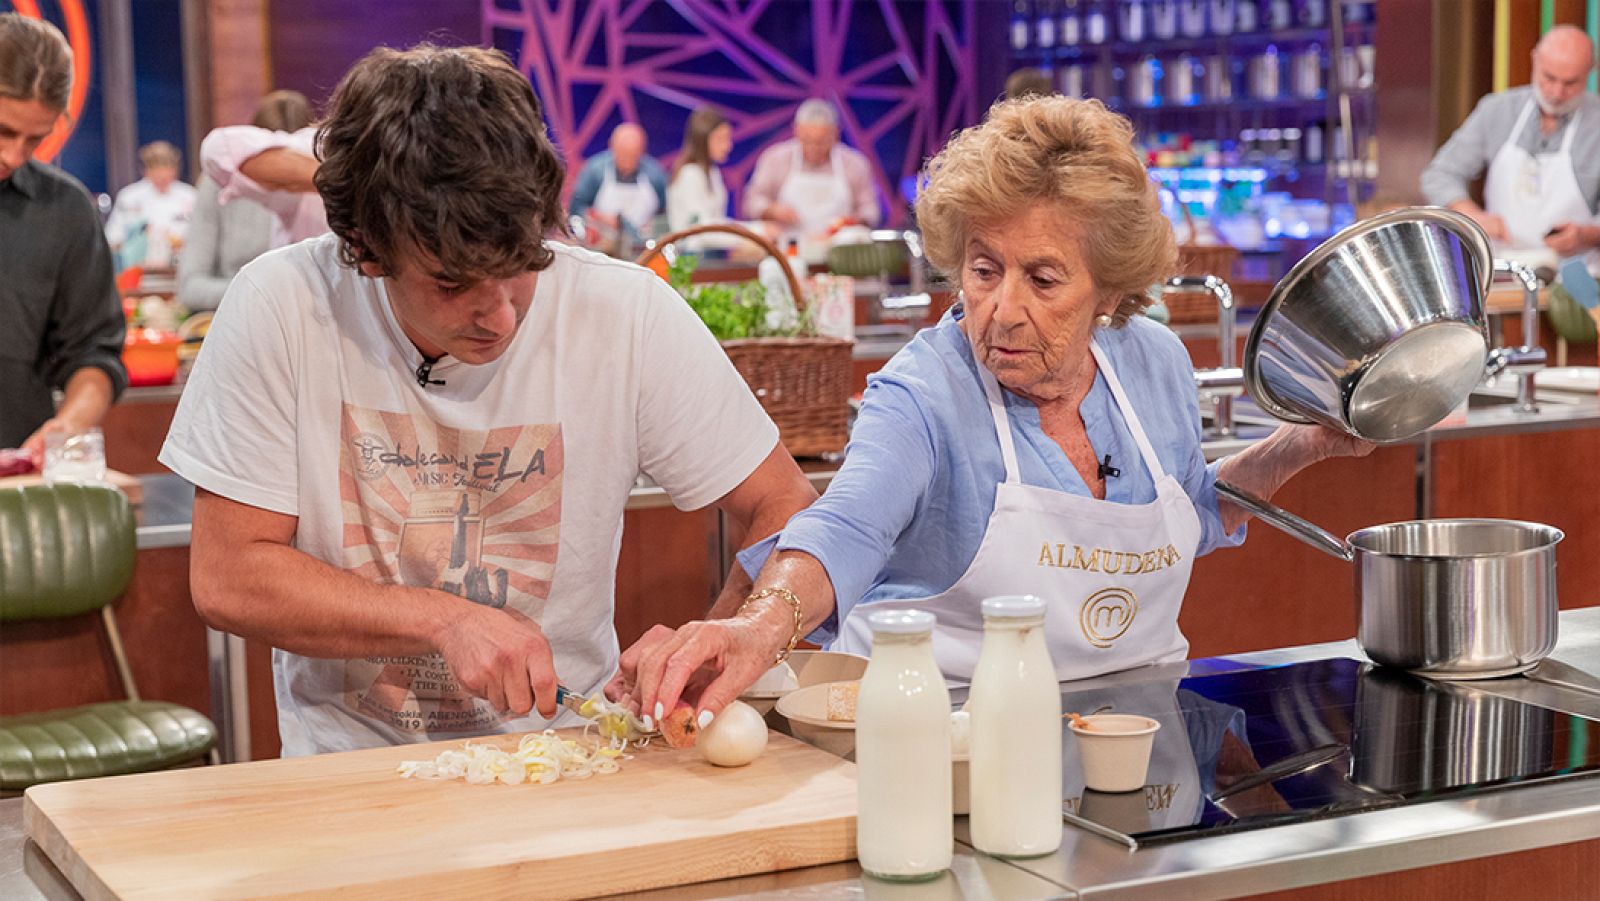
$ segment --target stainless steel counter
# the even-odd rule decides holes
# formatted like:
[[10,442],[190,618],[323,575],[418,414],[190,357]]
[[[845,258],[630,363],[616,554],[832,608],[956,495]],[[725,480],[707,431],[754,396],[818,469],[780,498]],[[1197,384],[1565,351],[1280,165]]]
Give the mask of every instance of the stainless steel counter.
[[[773,898],[889,898],[922,901],[949,899],[1122,898],[1176,895],[1195,901],[1313,885],[1578,841],[1600,838],[1600,778],[1513,788],[1466,799],[1442,801],[1140,849],[1135,852],[1069,826],[1062,849],[1054,855],[1030,861],[1001,861],[976,853],[966,841],[966,819],[958,817],[956,859],[951,873],[932,883],[902,887],[863,879],[856,864],[842,864],[666,889],[640,896],[652,899]],[[21,799],[0,801],[0,896],[11,900],[76,898],[69,885],[23,833]],[[1561,613],[1561,639],[1552,657],[1593,676],[1600,676],[1600,607]],[[1600,719],[1600,696],[1514,677],[1475,684],[1487,692]],[[1190,673],[1214,673],[1334,657],[1361,657],[1356,644],[1349,641],[1190,662]],[[1171,670],[1165,667],[1111,676],[1122,683],[1171,678]]]
[[[1499,434],[1600,427],[1600,396],[1550,392],[1536,415],[1516,412],[1510,404],[1500,402],[1505,392],[1491,389],[1477,395],[1463,422],[1437,428],[1411,441],[1417,448],[1422,505],[1417,517],[1428,517],[1431,500],[1431,471],[1429,456],[1433,442]],[[248,694],[243,640],[208,629],[208,668],[213,702],[211,713],[223,734],[220,750],[225,761],[249,759]],[[194,488],[176,475],[142,476],[145,493],[138,531],[139,549],[188,546]],[[1230,437],[1207,439],[1202,446],[1208,462],[1239,451],[1270,434],[1276,424],[1243,398],[1236,402],[1236,433]],[[627,510],[665,509],[672,505],[665,491],[642,477],[630,494]],[[807,476],[819,491],[825,490],[837,470],[832,464],[809,465]],[[731,564],[733,548],[719,541],[719,571],[726,571]]]

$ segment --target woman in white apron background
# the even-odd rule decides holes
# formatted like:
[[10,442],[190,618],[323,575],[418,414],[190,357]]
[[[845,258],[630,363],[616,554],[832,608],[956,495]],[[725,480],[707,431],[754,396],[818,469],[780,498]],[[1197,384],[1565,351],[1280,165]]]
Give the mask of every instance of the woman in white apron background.
[[935,613],[934,653],[949,681],[969,680],[982,643],[981,601],[996,595],[1034,594],[1047,600],[1046,637],[1059,679],[1076,679],[1187,656],[1177,619],[1195,556],[1242,541],[1247,512],[1219,501],[1213,486],[1218,476],[1268,497],[1298,470],[1330,456],[1366,454],[1372,447],[1322,427],[1286,426],[1242,453],[1210,465],[1204,461],[1191,361],[1174,333],[1140,314],[1149,303],[1145,290],[1176,268],[1175,242],[1125,120],[1092,101],[1034,96],[994,106],[983,124],[960,133],[931,162],[916,213],[929,259],[960,285],[963,300],[935,326],[924,330],[870,380],[842,468],[820,500],[790,520],[745,604],[759,606],[759,633],[744,619],[689,624],[624,666],[623,684],[637,676],[636,698],[675,703],[682,676],[662,684],[663,674],[721,670],[723,679],[700,696],[707,710],[736,696],[766,661],[742,649],[781,650],[799,628],[843,651],[869,652],[866,613],[886,606],[928,609]]

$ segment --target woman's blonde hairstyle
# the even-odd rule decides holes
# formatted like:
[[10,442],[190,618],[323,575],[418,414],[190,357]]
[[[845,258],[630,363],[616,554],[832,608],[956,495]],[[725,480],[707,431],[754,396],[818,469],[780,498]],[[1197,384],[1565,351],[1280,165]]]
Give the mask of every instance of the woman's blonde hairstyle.
[[960,131],[925,167],[926,183],[915,206],[928,258],[941,271],[959,276],[974,223],[1004,221],[1039,203],[1055,204],[1062,215],[1080,225],[1080,249],[1097,291],[1118,298],[1113,324],[1120,327],[1151,304],[1146,289],[1170,276],[1177,268],[1177,252],[1170,223],[1161,212],[1157,188],[1132,144],[1133,130],[1129,122],[1097,101],[1054,96],[1034,96],[996,103],[980,125]]

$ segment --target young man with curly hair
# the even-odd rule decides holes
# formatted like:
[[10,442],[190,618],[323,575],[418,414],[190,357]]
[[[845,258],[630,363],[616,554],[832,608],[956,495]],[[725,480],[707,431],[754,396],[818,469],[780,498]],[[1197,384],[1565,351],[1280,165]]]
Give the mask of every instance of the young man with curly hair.
[[[648,474],[685,510],[716,504],[758,536],[774,532],[816,495],[778,441],[778,433],[704,326],[668,286],[647,270],[548,240],[560,227],[563,172],[528,82],[499,52],[426,46],[369,53],[340,83],[318,136],[315,181],[332,232],[269,253],[243,269],[224,296],[160,459],[196,485],[192,578],[196,608],[215,627],[272,644],[283,748],[289,755],[542,728],[556,719],[556,680],[584,693],[599,691],[618,666],[613,597],[623,509],[638,473]],[[793,627],[793,613],[781,598],[764,598],[719,629],[738,679],[752,682]],[[714,715],[733,695],[707,689],[699,715]]]

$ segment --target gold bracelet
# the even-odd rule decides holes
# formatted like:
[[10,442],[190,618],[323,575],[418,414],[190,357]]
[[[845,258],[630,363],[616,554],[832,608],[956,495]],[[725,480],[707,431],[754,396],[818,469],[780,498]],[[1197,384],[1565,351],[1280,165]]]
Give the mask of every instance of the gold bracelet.
[[783,598],[792,608],[794,616],[793,632],[786,646],[777,653],[771,665],[775,666],[784,662],[788,659],[802,636],[803,610],[800,600],[792,591],[781,587],[767,587],[755,592],[748,596],[735,613],[736,616],[740,614],[753,602],[774,596]]

